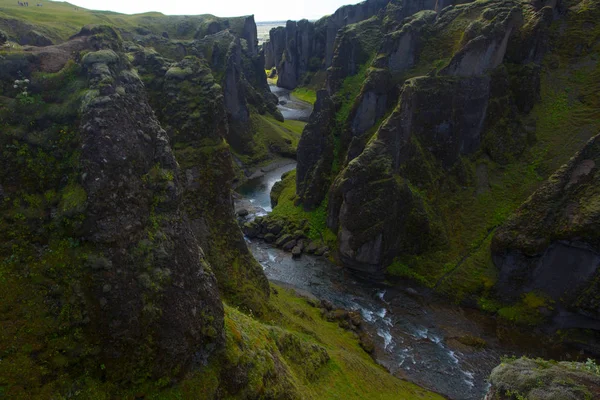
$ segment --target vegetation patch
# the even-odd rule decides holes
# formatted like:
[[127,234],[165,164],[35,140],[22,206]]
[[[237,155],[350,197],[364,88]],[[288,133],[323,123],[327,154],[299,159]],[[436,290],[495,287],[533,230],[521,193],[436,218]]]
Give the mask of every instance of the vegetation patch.
[[296,98],[307,103],[314,104],[316,101],[316,91],[308,88],[303,87],[299,87],[295,89],[294,89],[291,94]]

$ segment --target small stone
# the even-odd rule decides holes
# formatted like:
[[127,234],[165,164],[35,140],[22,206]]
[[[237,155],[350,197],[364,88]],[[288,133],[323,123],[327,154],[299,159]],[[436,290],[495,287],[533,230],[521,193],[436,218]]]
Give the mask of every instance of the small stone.
[[[293,240],[293,239],[292,235],[288,234],[284,234],[277,240],[275,244],[279,247],[282,247],[289,242]],[[295,246],[295,243],[294,244]]]
[[294,233],[294,238],[297,239],[301,239],[306,237],[304,232],[301,230],[296,230]]
[[103,293],[107,293],[111,291],[112,289],[111,285],[109,284],[105,284],[103,287]]
[[300,258],[302,253],[302,249],[299,245],[295,245],[292,250],[292,254],[293,258]]
[[283,227],[277,222],[271,222],[267,227],[267,231],[272,234],[277,235],[282,231]]
[[323,299],[325,300],[321,300],[321,306],[328,311],[331,311],[333,309],[333,305],[330,301]]
[[244,234],[249,238],[253,238],[257,236],[259,232],[259,228],[256,223],[257,222],[249,222],[244,224],[242,229]]
[[264,235],[264,241],[267,243],[271,243],[275,242],[276,238],[276,236],[272,233],[266,233],[268,234]]
[[319,248],[313,253],[318,256],[322,256],[327,252],[329,251],[329,248],[326,246]]
[[361,332],[359,335],[359,344],[363,349],[366,352],[370,354],[374,351],[375,348],[374,343],[371,337],[365,332]]
[[318,245],[314,242],[311,242],[306,246],[305,251],[306,253],[311,254],[316,253],[314,252],[318,249]]
[[246,209],[241,209],[237,211],[237,215],[240,217],[245,217],[249,215],[249,211]]
[[288,252],[292,251],[292,250],[296,245],[296,240],[292,239],[283,245],[282,248],[283,250]]

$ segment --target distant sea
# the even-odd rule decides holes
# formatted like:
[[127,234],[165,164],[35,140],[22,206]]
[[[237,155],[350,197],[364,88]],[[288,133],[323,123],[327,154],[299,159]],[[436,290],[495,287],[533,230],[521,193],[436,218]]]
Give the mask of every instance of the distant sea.
[[257,34],[259,45],[261,44],[269,38],[269,33],[271,29],[280,26],[285,26],[286,21],[268,21],[264,22],[256,22],[257,28]]

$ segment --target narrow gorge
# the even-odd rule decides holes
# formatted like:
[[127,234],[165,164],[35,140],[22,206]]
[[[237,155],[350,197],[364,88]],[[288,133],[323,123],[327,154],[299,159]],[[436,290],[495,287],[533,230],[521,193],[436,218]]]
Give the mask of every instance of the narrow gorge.
[[257,23],[255,16],[132,14],[91,10],[64,2],[25,3],[0,0],[0,399],[454,399],[459,400],[600,399],[600,3],[595,0],[372,0],[343,6],[323,18]]

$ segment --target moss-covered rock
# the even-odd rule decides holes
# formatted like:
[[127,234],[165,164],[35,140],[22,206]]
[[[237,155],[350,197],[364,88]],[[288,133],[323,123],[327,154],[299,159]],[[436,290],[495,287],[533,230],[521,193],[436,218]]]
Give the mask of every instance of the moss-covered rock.
[[555,362],[538,359],[521,358],[513,360],[507,360],[493,370],[490,377],[490,389],[484,400],[505,400],[520,399],[543,400],[578,399],[593,399],[600,396],[600,376],[598,367],[591,359],[586,363],[564,362]]
[[557,172],[517,210],[515,214],[496,232],[492,244],[494,260],[501,272],[497,288],[505,296],[514,296],[525,291],[538,290],[564,305],[594,318],[599,318],[597,284],[600,242],[599,232],[600,210],[597,206],[600,194],[598,190],[600,139],[597,135],[579,153]]
[[[182,197],[183,179],[165,134],[148,103],[144,86],[118,49],[122,47],[118,35],[110,28],[95,28],[82,33],[67,46],[84,47],[93,62],[67,62],[63,70],[55,74],[43,72],[44,65],[34,64],[27,93],[19,92],[9,108],[2,108],[3,127],[0,179],[4,204],[0,219],[1,233],[0,270],[2,290],[2,321],[12,321],[3,325],[1,339],[3,390],[16,399],[24,396],[47,397],[47,393],[67,393],[74,381],[107,379],[128,387],[148,379],[168,379],[186,371],[198,361],[193,357],[207,358],[223,345],[223,308],[214,276],[192,231]],[[24,350],[16,352],[9,351],[18,335]],[[72,110],[67,113],[57,113],[56,108],[63,104]],[[14,312],[18,303],[25,304],[19,312]],[[19,115],[22,111],[29,120],[25,123]]]
[[[261,315],[269,291],[267,282],[260,266],[254,259],[248,250],[234,216],[231,197],[231,185],[235,176],[230,149],[226,141],[230,132],[225,104],[225,97],[206,62],[194,56],[188,56],[179,62],[172,63],[152,56],[153,63],[144,66],[149,74],[145,76],[151,91],[151,102],[154,106],[158,117],[171,139],[179,164],[184,170],[185,177],[184,194],[184,205],[189,215],[192,228],[213,268],[221,291],[231,304]],[[136,57],[136,62],[142,62],[148,57],[141,55]]]

